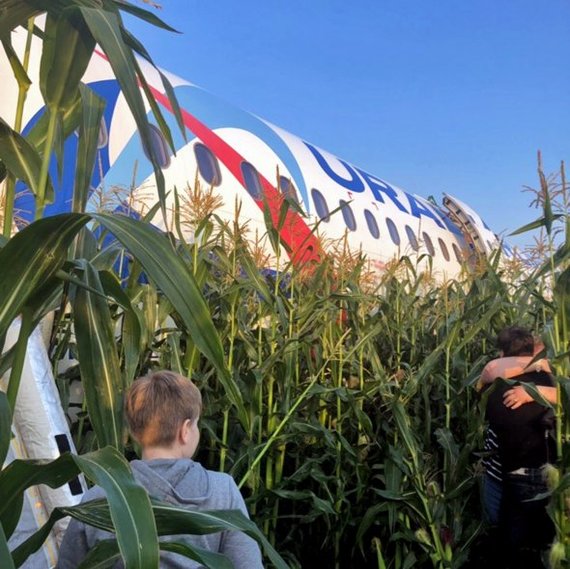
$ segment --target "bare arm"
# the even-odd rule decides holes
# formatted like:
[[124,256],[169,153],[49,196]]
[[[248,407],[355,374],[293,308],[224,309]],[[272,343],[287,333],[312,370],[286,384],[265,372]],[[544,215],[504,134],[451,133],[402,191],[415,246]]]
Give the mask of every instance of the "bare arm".
[[[512,409],[516,409],[525,404],[534,401],[532,397],[525,389],[523,385],[519,385],[507,390],[503,396],[503,401],[506,406]],[[553,404],[557,404],[557,388],[548,386],[536,386],[537,389],[542,396],[549,402]]]
[[517,376],[529,371],[544,371],[551,374],[550,367],[546,359],[541,359],[536,361],[529,366],[533,358],[532,356],[513,356],[499,358],[492,360],[485,366],[476,387],[479,391],[485,385],[492,383],[498,377],[509,379]]

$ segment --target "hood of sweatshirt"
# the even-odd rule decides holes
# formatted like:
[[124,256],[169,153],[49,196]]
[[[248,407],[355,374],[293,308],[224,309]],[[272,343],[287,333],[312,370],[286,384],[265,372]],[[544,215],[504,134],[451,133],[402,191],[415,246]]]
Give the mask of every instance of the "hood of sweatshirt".
[[152,497],[164,502],[175,504],[200,506],[209,499],[212,493],[211,481],[207,470],[198,463],[190,459],[156,459],[152,460],[135,460],[130,463],[134,475],[138,482],[144,486]]

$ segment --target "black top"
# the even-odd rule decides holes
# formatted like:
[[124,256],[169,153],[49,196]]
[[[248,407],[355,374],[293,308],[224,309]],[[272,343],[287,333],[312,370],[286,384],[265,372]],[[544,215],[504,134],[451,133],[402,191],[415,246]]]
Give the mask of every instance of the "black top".
[[[500,459],[504,472],[510,472],[522,467],[538,468],[555,455],[550,441],[546,437],[546,431],[551,425],[552,412],[546,407],[534,401],[525,404],[516,409],[510,409],[503,404],[503,394],[512,386],[501,380],[496,380],[496,384],[487,401],[486,416],[491,428],[497,435]],[[554,386],[552,376],[544,372],[534,372],[520,375],[512,379],[520,383],[532,383],[538,386]]]

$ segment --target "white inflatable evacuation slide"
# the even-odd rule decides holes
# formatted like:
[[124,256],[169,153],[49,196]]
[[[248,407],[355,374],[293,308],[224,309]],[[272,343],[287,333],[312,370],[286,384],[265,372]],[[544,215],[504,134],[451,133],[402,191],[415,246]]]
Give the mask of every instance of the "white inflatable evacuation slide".
[[[42,459],[53,460],[66,451],[76,452],[73,443],[53,375],[51,365],[40,329],[36,328],[29,339],[27,351],[12,424],[13,437],[11,442],[6,464],[15,459]],[[55,490],[43,485],[35,486],[26,491],[23,510],[18,527],[8,542],[11,550],[21,543],[45,523],[54,507],[75,505],[79,503],[85,490],[84,481],[78,478]],[[57,524],[42,548],[28,559],[23,565],[22,569],[46,569],[54,567],[57,561],[57,551],[66,525],[63,521]],[[20,327],[19,321],[15,321],[9,329],[4,350],[8,350],[17,340]],[[9,378],[9,372],[0,381],[0,387],[5,391]]]

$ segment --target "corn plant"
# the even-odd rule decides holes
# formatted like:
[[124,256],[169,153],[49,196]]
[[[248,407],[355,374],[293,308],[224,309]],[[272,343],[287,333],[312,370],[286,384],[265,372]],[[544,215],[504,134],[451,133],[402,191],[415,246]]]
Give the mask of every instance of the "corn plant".
[[[384,562],[395,567],[429,563],[437,567],[459,566],[466,562],[479,532],[475,453],[482,442],[482,421],[471,387],[490,352],[491,340],[501,328],[522,318],[531,327],[541,326],[541,312],[528,312],[529,290],[504,286],[501,265],[496,259],[466,280],[433,287],[404,260],[397,275],[388,273],[380,284],[381,294],[360,285],[362,265],[357,258],[349,271],[345,259],[326,258],[310,276],[284,264],[281,271],[264,275],[255,264],[255,252],[243,238],[244,230],[238,223],[228,224],[210,215],[203,226],[209,229],[200,247],[188,242],[186,259],[201,278],[209,308],[232,367],[232,377],[240,391],[250,419],[244,426],[206,359],[195,359],[187,330],[180,326],[172,343],[153,343],[161,363],[190,372],[183,362],[192,362],[192,374],[205,395],[205,433],[200,458],[204,463],[229,469],[249,496],[250,508],[272,541],[298,567],[319,561],[338,567],[376,563],[380,551]],[[316,557],[314,543],[321,548]]]
[[570,335],[570,306],[569,302],[570,282],[570,218],[568,214],[568,189],[563,161],[557,176],[546,176],[543,170],[540,152],[538,160],[539,189],[533,190],[534,196],[533,205],[540,209],[542,214],[537,220],[519,229],[518,233],[541,228],[541,244],[545,243],[545,255],[532,277],[540,286],[536,294],[539,301],[539,307],[545,320],[545,339],[557,378],[557,404],[555,408],[557,461],[555,466],[549,469],[548,483],[552,494],[549,511],[556,527],[556,537],[550,551],[549,561],[552,568],[567,567],[570,563],[570,517],[568,485],[570,480],[569,463],[570,406],[569,389],[570,362],[569,357]]
[[[412,566],[457,567],[467,564],[476,550],[481,527],[477,491],[477,452],[482,446],[483,422],[472,387],[486,360],[493,356],[492,341],[501,327],[518,322],[540,331],[548,322],[547,302],[539,296],[540,284],[536,279],[519,277],[519,286],[510,286],[501,260],[496,257],[462,280],[435,285],[405,258],[372,289],[362,276],[365,265],[357,254],[350,264],[339,248],[338,257],[325,258],[312,274],[296,269],[282,259],[281,270],[266,273],[257,266],[258,253],[244,235],[248,229],[216,218],[215,208],[193,227],[193,240],[187,241],[182,228],[175,249],[179,260],[198,282],[230,368],[229,378],[218,373],[213,362],[197,350],[197,342],[174,299],[164,295],[141,258],[133,254],[121,290],[108,276],[100,279],[107,295],[114,299],[109,308],[120,367],[136,375],[158,366],[170,367],[192,376],[204,395],[203,437],[199,460],[213,468],[223,468],[234,475],[248,497],[250,509],[272,545],[284,553],[290,565],[300,567],[319,562],[331,566]],[[105,253],[104,240],[94,241],[90,260],[102,275],[111,273],[115,256]],[[69,338],[67,319],[62,320],[61,338]],[[143,271],[152,277],[145,285],[138,279]],[[240,393],[241,405],[232,400],[232,390]],[[60,377],[62,387],[74,375]],[[107,222],[104,214],[97,217],[99,223]]]

